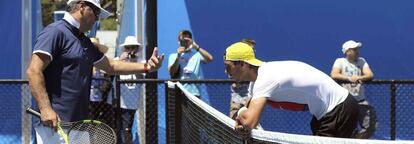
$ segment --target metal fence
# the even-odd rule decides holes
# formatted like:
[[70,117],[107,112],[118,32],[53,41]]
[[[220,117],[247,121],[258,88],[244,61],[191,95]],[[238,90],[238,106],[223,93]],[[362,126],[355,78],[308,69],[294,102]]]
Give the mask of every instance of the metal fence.
[[[139,117],[140,143],[166,143],[167,128],[166,127],[166,105],[169,101],[166,101],[166,80],[147,80],[120,81],[116,80],[111,82],[112,87],[107,96],[112,97],[114,101],[111,105],[105,102],[91,103],[91,118],[97,119],[109,124],[115,129],[119,129],[121,117],[120,112],[120,95],[127,92],[122,90],[121,86],[128,83],[141,85],[142,98],[140,100]],[[414,80],[375,80],[364,84],[366,97],[369,102],[376,110],[379,126],[373,137],[375,139],[399,139],[414,140],[414,115]],[[0,126],[0,143],[29,143],[33,135],[30,116],[24,113],[25,107],[32,105],[34,101],[30,94],[27,80],[0,80],[0,99],[1,104],[0,117],[1,121]],[[302,134],[311,134],[309,123],[311,117],[308,112],[293,112],[277,110],[266,108],[260,122],[265,130]],[[223,113],[228,115],[230,102],[230,85],[234,82],[230,80],[200,80],[196,81],[180,81],[183,83],[196,83],[200,88],[201,99]],[[94,79],[94,81],[108,81],[105,79]]]

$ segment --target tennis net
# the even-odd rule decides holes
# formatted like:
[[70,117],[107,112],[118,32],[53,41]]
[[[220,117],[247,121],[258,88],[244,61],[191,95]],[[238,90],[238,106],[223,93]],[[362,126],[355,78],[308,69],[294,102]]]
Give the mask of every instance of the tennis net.
[[388,144],[393,143],[398,144],[413,143],[413,141],[399,141],[377,140],[367,140],[353,139],[335,138],[315,136],[292,134],[259,130],[253,130],[251,138],[246,141],[242,139],[235,133],[234,128],[235,121],[202,101],[190,93],[178,82],[168,82],[166,105],[167,123],[167,142],[172,144],[177,143],[284,143],[297,143],[301,144],[324,143],[337,143],[358,144],[362,143],[373,144],[387,143]]

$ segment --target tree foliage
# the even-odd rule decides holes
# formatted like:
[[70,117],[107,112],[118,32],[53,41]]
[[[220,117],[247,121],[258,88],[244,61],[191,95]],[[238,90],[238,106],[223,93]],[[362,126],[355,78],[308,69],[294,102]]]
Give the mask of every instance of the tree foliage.
[[[43,26],[46,26],[53,22],[53,15],[54,11],[61,10],[65,10],[67,0],[41,0],[41,4],[42,20]],[[110,18],[105,19],[101,19],[101,30],[115,30],[117,29],[116,16],[115,11],[116,13],[116,0],[101,0],[101,5],[104,6],[109,3],[111,4],[105,9],[110,9],[110,12],[114,14],[109,17]]]

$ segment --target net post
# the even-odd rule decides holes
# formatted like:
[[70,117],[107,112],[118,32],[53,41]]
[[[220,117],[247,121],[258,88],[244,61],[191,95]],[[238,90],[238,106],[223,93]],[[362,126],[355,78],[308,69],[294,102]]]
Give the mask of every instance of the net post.
[[183,94],[180,88],[176,85],[175,86],[175,95],[174,93],[175,101],[175,120],[174,118],[175,124],[175,143],[180,144],[181,142],[181,125],[179,124],[181,121],[182,116],[182,112],[181,108],[183,100]]
[[391,82],[391,105],[390,110],[391,108],[390,117],[390,138],[391,140],[395,140],[396,132],[396,92],[397,90],[396,83],[393,79]]

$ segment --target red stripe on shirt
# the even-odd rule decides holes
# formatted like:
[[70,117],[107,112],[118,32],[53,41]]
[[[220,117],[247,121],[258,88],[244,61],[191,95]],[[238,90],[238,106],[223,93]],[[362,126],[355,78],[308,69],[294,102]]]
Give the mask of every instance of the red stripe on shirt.
[[266,102],[274,108],[279,109],[283,109],[295,111],[305,111],[307,106],[306,104],[301,104],[289,102],[280,102],[268,101]]

